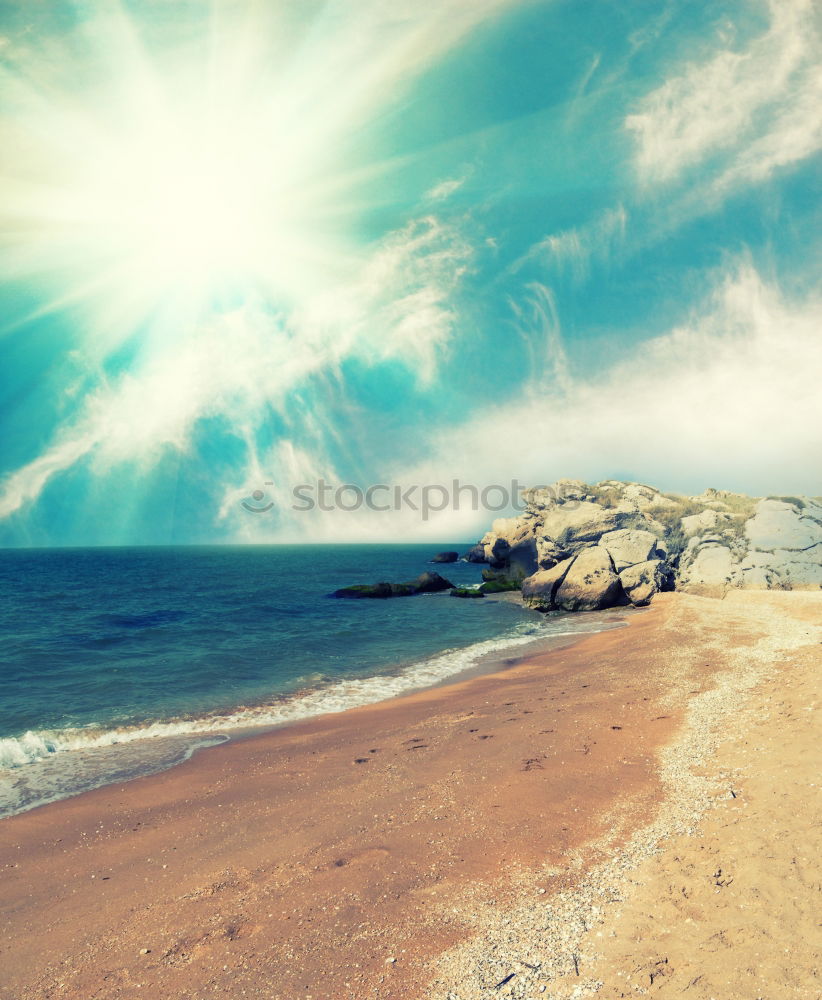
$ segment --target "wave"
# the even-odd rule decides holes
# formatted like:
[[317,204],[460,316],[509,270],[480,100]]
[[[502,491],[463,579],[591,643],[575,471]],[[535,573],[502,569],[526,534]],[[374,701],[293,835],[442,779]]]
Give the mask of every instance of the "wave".
[[434,685],[472,668],[481,660],[505,649],[533,643],[549,637],[553,638],[600,630],[608,626],[590,621],[544,621],[540,624],[521,623],[501,636],[461,648],[450,649],[401,669],[395,673],[332,681],[262,705],[241,706],[224,713],[213,713],[198,717],[182,717],[114,728],[99,726],[30,731],[19,737],[0,739],[0,768],[9,769],[44,760],[64,752],[104,748],[151,739],[221,733],[234,730],[275,726],[378,702]]

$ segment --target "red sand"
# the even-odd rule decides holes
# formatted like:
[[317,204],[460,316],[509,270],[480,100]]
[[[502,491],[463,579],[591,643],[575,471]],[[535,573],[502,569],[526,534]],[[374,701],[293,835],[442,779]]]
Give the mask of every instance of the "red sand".
[[[0,997],[14,999],[138,997],[397,998],[422,997],[438,952],[473,933],[470,924],[449,905],[466,890],[484,886],[500,906],[515,893],[514,877],[554,862],[561,870],[568,853],[603,832],[609,811],[633,825],[651,813],[660,797],[654,753],[673,733],[685,702],[664,710],[666,639],[659,627],[676,599],[667,594],[624,628],[588,637],[571,647],[537,656],[504,672],[307,722],[209,750],[165,773],[102,789],[0,822],[0,900],[4,917],[0,945]],[[702,663],[696,631],[688,684],[697,691],[720,662]],[[546,886],[549,893],[568,880],[559,875]],[[752,637],[737,630],[736,646]]]

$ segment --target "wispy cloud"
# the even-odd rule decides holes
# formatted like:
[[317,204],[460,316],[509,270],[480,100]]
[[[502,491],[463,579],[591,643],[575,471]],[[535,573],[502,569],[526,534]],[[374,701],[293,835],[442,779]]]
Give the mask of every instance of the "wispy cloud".
[[[252,440],[248,428],[258,424],[266,407],[282,408],[288,394],[314,373],[336,370],[345,359],[355,357],[370,365],[396,359],[423,381],[433,378],[439,353],[446,348],[455,318],[451,300],[470,261],[471,247],[459,231],[429,215],[386,237],[357,262],[356,280],[324,290],[310,306],[290,314],[273,315],[260,305],[247,305],[178,336],[172,344],[148,344],[141,362],[129,372],[99,385],[85,396],[77,416],[58,429],[49,448],[6,479],[0,493],[0,519],[36,500],[50,479],[83,460],[92,460],[100,472],[120,462],[151,464],[167,450],[185,451],[197,420],[222,415],[241,439]],[[252,459],[250,476],[257,475]]]
[[471,263],[474,248],[457,226],[430,215],[414,221],[383,239],[368,257],[362,257],[357,271],[348,282],[319,293],[294,319],[303,336],[329,338],[341,355],[356,354],[367,360],[395,358],[406,362],[421,381],[430,381],[435,372],[439,353],[445,348],[455,321],[452,299]]
[[117,4],[86,5],[72,30],[40,9],[33,14],[38,30],[37,43],[26,27],[0,69],[0,138],[10,151],[0,176],[0,275],[39,284],[38,309],[82,305],[87,330],[104,331],[105,349],[116,348],[168,300],[187,300],[194,314],[221,284],[259,288],[279,304],[302,305],[345,278],[343,262],[359,253],[362,239],[356,222],[369,200],[368,179],[389,169],[365,143],[352,142],[470,32],[519,0],[482,0],[469,6],[458,0],[426,5],[367,1],[314,5],[309,21],[292,15],[281,4],[259,5],[241,15],[236,4],[171,5],[166,33]]
[[589,278],[591,261],[595,259],[608,259],[620,250],[625,239],[628,214],[624,206],[620,205],[603,212],[588,223],[549,235],[538,241],[511,269],[517,272],[526,262],[537,261],[550,266],[562,273],[567,271],[578,284]]
[[558,389],[564,392],[570,391],[572,384],[569,362],[562,338],[561,325],[555,296],[551,288],[541,282],[528,283],[519,297],[510,301],[516,327],[529,348],[531,363],[530,392],[537,385],[549,387],[552,392]]
[[467,174],[463,174],[462,176],[445,179],[434,185],[425,195],[425,199],[432,202],[436,202],[443,201],[447,199],[464,185],[467,179]]
[[[523,385],[516,401],[488,401],[483,414],[437,432],[426,442],[430,457],[410,467],[399,460],[383,472],[383,481],[405,484],[451,484],[455,478],[477,486],[545,483],[567,475],[593,480],[611,476],[630,477],[671,489],[697,493],[709,485],[763,494],[771,492],[820,493],[817,455],[822,451],[822,402],[818,390],[818,373],[822,368],[822,299],[818,296],[790,302],[743,257],[712,277],[714,286],[687,322],[648,342],[595,379],[574,378],[564,357],[550,290],[533,287],[520,309],[519,322],[530,337],[542,326],[542,370]],[[468,538],[484,532],[497,513],[450,507],[421,521],[420,512],[407,509],[377,514],[371,510],[292,512],[289,484],[315,481],[319,474],[335,485],[341,481],[321,449],[296,449],[291,466],[294,476],[277,496],[283,519],[275,524],[225,504],[225,521],[243,539],[310,537],[320,539]],[[279,451],[267,463],[282,462]]]
[[[52,478],[83,461],[101,472],[118,462],[151,463],[168,450],[185,451],[199,419],[220,415],[247,444],[253,472],[253,428],[267,408],[282,409],[289,394],[315,373],[335,372],[347,358],[370,365],[400,361],[422,382],[431,381],[453,330],[453,301],[474,251],[457,226],[428,213],[365,245],[338,223],[354,184],[381,166],[352,156],[350,139],[473,29],[518,0],[448,0],[434,6],[368,1],[319,6],[310,22],[291,21],[279,4],[238,17],[236,4],[215,3],[210,18],[170,11],[169,30],[155,38],[153,20],[143,23],[115,4],[83,10],[77,30],[63,37],[44,11],[37,11],[38,46],[24,24],[0,73],[6,99],[0,106],[0,133],[17,152],[0,181],[0,217],[9,235],[0,246],[0,273],[43,284],[38,300],[57,310],[68,302],[82,310],[80,352],[98,374],[121,342],[147,326],[128,371],[95,381],[43,451],[0,484],[0,518],[36,500]],[[213,290],[215,260],[209,247],[204,267],[186,270],[205,244],[226,250],[214,213],[225,198],[249,198],[246,212],[231,204],[229,215],[249,223],[219,265],[242,270],[244,305],[203,321]],[[217,133],[219,161],[227,156],[241,171],[227,174],[232,183],[189,199],[210,164],[168,160],[177,138],[194,122],[197,145]],[[130,204],[149,176],[164,180],[170,172],[181,179],[153,206],[160,228],[147,230],[140,204]],[[177,228],[185,243],[178,247],[161,226],[191,200]],[[79,67],[97,85],[93,96],[78,92]],[[443,199],[456,187],[453,179],[440,186]],[[294,51],[273,52],[288,37]]]
[[[535,379],[516,402],[490,406],[485,416],[444,432],[431,442],[431,460],[418,467],[395,472],[402,481],[441,482],[457,474],[482,484],[518,478],[520,482],[543,483],[567,475],[596,480],[611,475],[629,476],[665,487],[697,492],[709,485],[759,492],[820,492],[818,456],[822,451],[822,405],[817,378],[822,366],[822,300],[818,295],[796,302],[788,301],[775,286],[765,281],[746,258],[714,277],[715,287],[688,322],[638,347],[633,354],[594,380],[576,379],[551,383],[550,379]],[[449,511],[424,528],[431,537],[463,537],[489,523],[489,517]]]
[[722,47],[705,60],[692,62],[646,96],[624,122],[636,139],[636,170],[644,183],[670,183],[685,172],[718,156],[720,160],[710,171],[721,189],[735,181],[761,181],[779,167],[793,163],[819,148],[822,138],[822,107],[819,100],[820,83],[818,13],[812,0],[771,0],[769,7],[771,22],[768,30],[741,49]]

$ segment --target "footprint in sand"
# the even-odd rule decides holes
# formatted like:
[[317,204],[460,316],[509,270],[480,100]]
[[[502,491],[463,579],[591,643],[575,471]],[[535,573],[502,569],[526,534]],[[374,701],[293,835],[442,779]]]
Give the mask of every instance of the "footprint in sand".
[[526,759],[522,761],[522,765],[521,770],[526,772],[537,769],[543,769],[543,762],[545,758],[540,756],[540,757]]

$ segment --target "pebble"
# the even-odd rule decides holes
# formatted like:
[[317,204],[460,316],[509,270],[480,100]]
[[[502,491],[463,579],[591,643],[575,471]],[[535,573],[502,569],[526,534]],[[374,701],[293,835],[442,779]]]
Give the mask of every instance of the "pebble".
[[[659,752],[659,773],[668,793],[664,810],[647,825],[634,830],[623,850],[612,853],[612,845],[603,841],[602,848],[612,856],[566,890],[538,902],[523,896],[512,905],[497,906],[497,899],[484,899],[487,907],[475,916],[475,937],[450,949],[439,957],[436,983],[450,999],[465,1000],[504,978],[514,956],[528,954],[537,942],[544,957],[538,976],[555,981],[575,976],[569,955],[588,957],[580,945],[588,931],[601,932],[620,920],[622,911],[613,907],[629,895],[637,866],[658,851],[660,844],[673,835],[699,833],[699,820],[717,797],[712,780],[699,775],[698,769],[710,760],[716,746],[727,736],[728,722],[738,716],[742,725],[750,691],[765,677],[775,659],[808,641],[801,629],[795,626],[776,636],[766,636],[742,655],[730,657],[727,667],[714,677],[714,686],[688,700],[676,687],[681,665],[674,659],[668,666],[672,700],[681,697],[687,706],[687,721],[677,738]],[[521,997],[546,993],[546,985],[534,983],[535,976],[524,968],[506,994]],[[563,994],[566,998],[592,996],[603,986],[592,978]],[[580,865],[581,858],[567,860],[565,870],[571,872]],[[545,895],[545,888],[530,888],[531,894]],[[687,668],[690,656],[687,650],[681,656]],[[750,613],[752,624],[756,624],[756,607]]]

